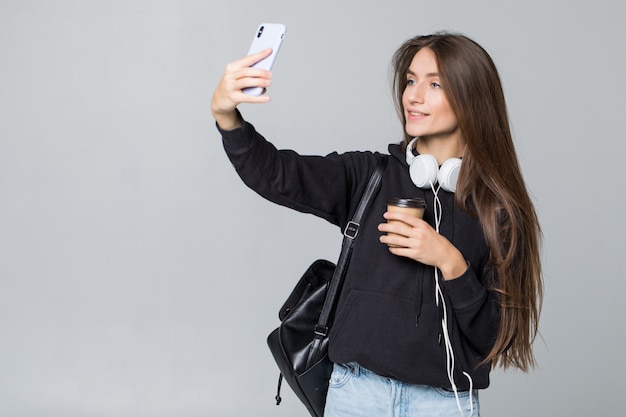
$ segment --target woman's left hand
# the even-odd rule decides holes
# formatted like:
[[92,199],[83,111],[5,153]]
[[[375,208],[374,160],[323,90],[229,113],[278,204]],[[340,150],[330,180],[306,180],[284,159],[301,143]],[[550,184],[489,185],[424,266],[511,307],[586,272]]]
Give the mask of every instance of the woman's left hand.
[[385,212],[383,217],[389,221],[379,224],[378,230],[384,233],[380,238],[381,243],[389,245],[389,249],[392,254],[409,258],[430,266],[437,267],[441,272],[445,281],[460,277],[467,269],[467,264],[461,252],[446,238],[435,231],[428,223],[423,220],[402,212]]

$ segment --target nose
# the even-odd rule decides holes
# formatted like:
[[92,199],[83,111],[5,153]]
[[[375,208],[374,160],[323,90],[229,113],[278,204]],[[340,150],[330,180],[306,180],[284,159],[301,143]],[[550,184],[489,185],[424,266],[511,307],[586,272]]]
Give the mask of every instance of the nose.
[[407,86],[404,92],[409,103],[420,103],[420,104],[424,103],[424,90],[420,84],[411,85]]

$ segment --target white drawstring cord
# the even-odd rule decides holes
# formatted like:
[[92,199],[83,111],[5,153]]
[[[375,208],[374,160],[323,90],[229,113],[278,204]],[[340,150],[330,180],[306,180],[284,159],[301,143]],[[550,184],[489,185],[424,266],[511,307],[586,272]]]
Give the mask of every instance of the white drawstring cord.
[[[455,360],[452,345],[448,331],[447,316],[447,308],[439,280],[438,268],[434,267],[435,289],[435,297],[437,307],[441,299],[443,312],[441,325],[444,339],[444,343],[446,350],[446,371],[454,393],[458,409],[463,417],[466,417],[464,412],[461,406],[457,388],[454,379],[453,373],[455,364]],[[442,207],[440,199],[438,197],[438,193],[441,187],[439,186],[435,189],[434,183],[430,182],[431,188],[434,194],[434,219],[436,232],[440,234],[440,226],[442,215]],[[463,371],[463,375],[467,377],[469,381],[469,398],[470,412],[469,417],[473,416],[473,381],[470,375]]]

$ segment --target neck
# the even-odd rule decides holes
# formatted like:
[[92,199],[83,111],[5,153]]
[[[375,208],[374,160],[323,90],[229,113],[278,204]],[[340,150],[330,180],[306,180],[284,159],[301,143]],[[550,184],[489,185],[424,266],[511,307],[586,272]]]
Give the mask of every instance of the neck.
[[416,149],[419,154],[430,154],[434,156],[440,166],[447,160],[451,158],[462,158],[465,147],[465,142],[459,137],[438,138],[432,137],[420,137],[416,144]]

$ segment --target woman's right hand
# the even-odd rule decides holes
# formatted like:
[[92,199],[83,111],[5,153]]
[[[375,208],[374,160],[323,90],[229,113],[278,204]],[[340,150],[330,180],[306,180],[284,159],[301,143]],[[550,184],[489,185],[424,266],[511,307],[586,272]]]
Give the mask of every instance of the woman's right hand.
[[259,96],[253,96],[245,94],[242,90],[247,87],[258,87],[267,88],[271,83],[271,71],[260,69],[250,67],[270,55],[273,50],[267,49],[258,53],[250,55],[228,64],[221,79],[212,96],[211,109],[213,116],[220,127],[225,130],[231,130],[241,126],[241,121],[235,110],[240,103],[265,103],[270,100],[269,96],[263,94]]

